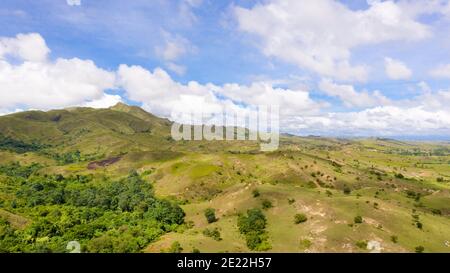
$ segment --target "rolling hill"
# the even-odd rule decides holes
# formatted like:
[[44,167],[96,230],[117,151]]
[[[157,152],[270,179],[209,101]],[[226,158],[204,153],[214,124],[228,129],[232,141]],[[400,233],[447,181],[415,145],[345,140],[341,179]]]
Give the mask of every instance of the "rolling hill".
[[148,113],[138,107],[119,104],[107,109],[75,108],[59,110],[23,112],[0,117],[0,252],[65,252],[68,241],[79,241],[86,252],[192,252],[247,252],[251,251],[294,252],[450,252],[450,143],[405,142],[387,139],[338,139],[285,135],[281,137],[279,151],[260,153],[257,142],[239,141],[174,141],[170,135],[171,122]]

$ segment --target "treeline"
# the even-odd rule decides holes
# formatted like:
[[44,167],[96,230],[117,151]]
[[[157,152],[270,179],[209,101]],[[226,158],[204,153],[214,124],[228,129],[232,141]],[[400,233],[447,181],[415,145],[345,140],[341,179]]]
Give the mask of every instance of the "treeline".
[[[111,180],[105,177],[99,180],[91,176],[38,175],[36,170],[29,175],[29,171],[19,171],[19,169],[37,169],[30,166],[25,167],[18,164],[0,167],[0,173],[7,176],[7,181],[1,182],[15,188],[14,197],[9,200],[1,200],[0,206],[9,211],[29,218],[33,223],[23,229],[15,229],[6,221],[0,221],[0,252],[66,252],[67,243],[71,241],[79,241],[84,252],[139,252],[162,234],[182,227],[184,220],[184,212],[177,204],[156,198],[150,183],[143,180],[137,172],[132,172],[125,178],[118,180]],[[11,168],[18,168],[14,173]]]

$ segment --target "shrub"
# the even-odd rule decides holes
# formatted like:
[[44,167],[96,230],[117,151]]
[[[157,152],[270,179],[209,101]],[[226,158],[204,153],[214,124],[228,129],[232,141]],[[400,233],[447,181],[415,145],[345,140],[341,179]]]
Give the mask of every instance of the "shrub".
[[363,223],[363,218],[362,217],[358,215],[358,217],[357,215],[354,219],[354,223],[356,224],[360,224]]
[[263,200],[262,204],[262,208],[265,209],[269,209],[273,207],[272,202],[270,200],[264,199],[266,200]]
[[311,247],[312,246],[312,242],[311,241],[307,239],[304,239],[300,241],[300,247],[303,249],[307,249]]
[[203,235],[210,237],[217,241],[218,241],[222,240],[220,232],[218,228],[217,227],[213,229],[208,229],[208,228],[203,231]]
[[217,219],[215,215],[215,210],[212,208],[207,208],[204,213],[204,214],[206,218],[208,223],[212,223],[217,221]]
[[403,179],[404,177],[404,175],[400,173],[396,173],[395,176],[395,177],[399,179]]
[[297,213],[294,217],[294,220],[295,224],[298,224],[306,222],[308,219],[306,215],[302,213],[298,214]]
[[256,198],[260,196],[260,192],[256,189],[252,191],[252,194],[254,198]]
[[182,248],[180,243],[177,241],[175,241],[175,243],[174,241],[168,251],[170,253],[181,253],[183,250],[183,248]]
[[290,205],[294,203],[295,203],[295,199],[291,198],[289,199],[288,200],[288,204]]
[[423,229],[423,224],[421,222],[417,222],[416,224],[417,228],[422,229]]
[[438,209],[433,209],[431,210],[433,214],[438,215],[442,215],[442,211]]
[[398,237],[396,235],[392,235],[391,237],[391,241],[394,243],[398,243]]
[[423,246],[418,246],[416,247],[415,248],[415,252],[418,253],[423,253],[425,249]]
[[367,241],[357,241],[356,244],[357,247],[361,249],[367,249]]
[[435,180],[438,182],[442,182],[440,183],[444,182],[444,178],[443,177],[439,177]]
[[344,185],[343,192],[344,194],[349,195],[351,192],[350,186],[349,188],[347,185]]

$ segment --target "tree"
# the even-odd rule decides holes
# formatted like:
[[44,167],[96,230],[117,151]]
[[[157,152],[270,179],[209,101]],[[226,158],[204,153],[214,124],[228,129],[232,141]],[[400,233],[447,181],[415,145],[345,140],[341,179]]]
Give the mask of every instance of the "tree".
[[217,221],[217,219],[215,215],[215,210],[212,208],[207,208],[204,213],[204,214],[206,218],[208,223],[212,223]]
[[264,215],[260,209],[252,209],[247,211],[247,215],[241,214],[238,218],[238,226],[240,233],[245,235],[246,240],[248,248],[252,250],[257,250],[261,251],[270,249],[271,248],[265,228],[267,223],[267,221]]

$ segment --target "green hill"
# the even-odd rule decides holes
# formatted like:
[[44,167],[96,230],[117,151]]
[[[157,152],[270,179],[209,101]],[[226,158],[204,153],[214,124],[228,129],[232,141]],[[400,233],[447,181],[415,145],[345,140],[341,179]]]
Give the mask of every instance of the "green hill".
[[446,143],[432,143],[406,142],[387,139],[366,139],[354,140],[282,135],[279,151],[260,153],[258,143],[245,141],[174,141],[170,136],[171,122],[148,113],[138,107],[119,104],[108,109],[77,108],[48,111],[29,111],[0,117],[0,252],[65,252],[68,241],[79,241],[86,252],[147,252],[178,251],[190,252],[195,249],[204,252],[247,252],[252,251],[287,252],[412,252],[422,245],[426,252],[450,252],[450,145]]

